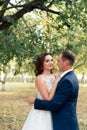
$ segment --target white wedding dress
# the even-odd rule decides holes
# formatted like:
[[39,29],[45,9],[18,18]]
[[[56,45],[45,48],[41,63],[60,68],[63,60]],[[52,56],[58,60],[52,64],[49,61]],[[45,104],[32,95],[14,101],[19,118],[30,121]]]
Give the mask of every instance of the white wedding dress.
[[[26,120],[22,129],[23,130],[53,130],[52,125],[52,121],[51,112],[50,111],[46,111],[34,109],[34,106],[33,106]],[[50,92],[51,89],[53,85],[55,78],[53,74],[50,76],[43,76],[42,74],[42,77],[46,84],[48,91]],[[38,91],[37,89],[37,98],[42,99],[43,99],[41,95]]]

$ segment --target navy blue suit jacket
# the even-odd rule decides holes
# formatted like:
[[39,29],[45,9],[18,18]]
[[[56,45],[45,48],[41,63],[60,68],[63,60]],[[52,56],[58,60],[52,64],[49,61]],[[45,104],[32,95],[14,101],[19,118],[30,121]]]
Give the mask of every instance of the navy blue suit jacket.
[[36,99],[35,101],[34,108],[37,109],[51,111],[52,115],[53,123],[53,130],[79,130],[77,117],[76,112],[76,108],[78,96],[78,92],[79,88],[77,77],[75,75],[73,71],[68,72],[66,75],[65,75],[62,77],[57,86],[57,88],[54,96],[52,100],[49,101],[45,100]]

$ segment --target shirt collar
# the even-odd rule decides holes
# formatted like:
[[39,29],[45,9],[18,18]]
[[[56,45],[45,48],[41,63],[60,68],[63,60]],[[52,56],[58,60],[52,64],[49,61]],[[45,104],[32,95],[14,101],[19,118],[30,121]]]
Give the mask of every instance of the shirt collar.
[[70,69],[66,71],[61,74],[61,78],[66,74],[74,69]]

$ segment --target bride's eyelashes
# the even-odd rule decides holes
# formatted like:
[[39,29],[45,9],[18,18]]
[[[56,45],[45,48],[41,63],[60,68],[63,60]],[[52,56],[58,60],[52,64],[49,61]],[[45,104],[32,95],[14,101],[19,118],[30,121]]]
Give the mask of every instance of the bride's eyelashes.
[[49,61],[53,62],[53,59],[50,60],[48,59],[43,62],[49,62]]

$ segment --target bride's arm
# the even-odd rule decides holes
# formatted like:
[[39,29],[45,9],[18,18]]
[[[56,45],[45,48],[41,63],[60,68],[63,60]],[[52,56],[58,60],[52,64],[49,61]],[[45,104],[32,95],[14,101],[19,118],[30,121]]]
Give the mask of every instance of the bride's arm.
[[51,100],[53,97],[58,83],[60,79],[60,75],[56,75],[56,79],[55,80],[52,88],[49,94],[49,92],[48,92],[45,82],[41,76],[37,76],[35,80],[35,84],[38,89],[38,90],[42,96],[43,98],[43,99],[47,100]]
[[48,92],[48,99],[46,100],[51,100],[53,97],[55,93],[57,86],[58,83],[60,79],[60,75],[56,75],[54,83],[50,92],[49,94]]

